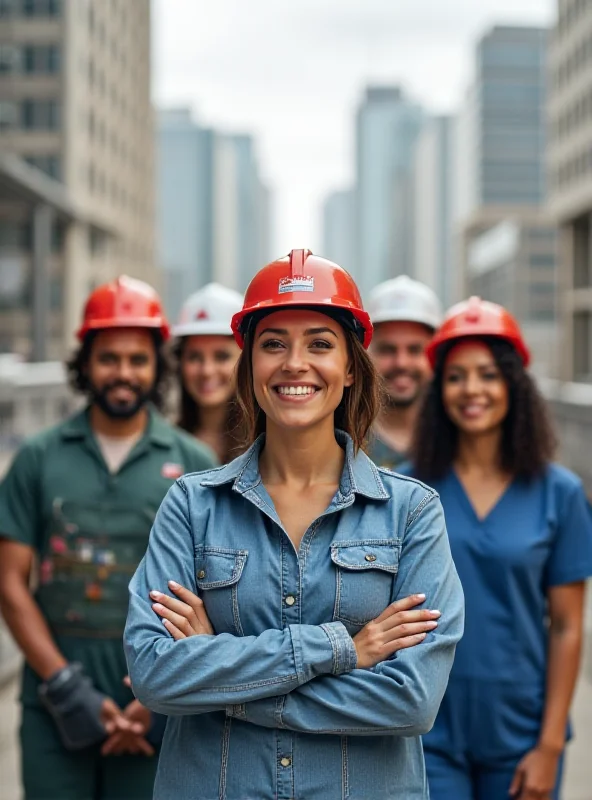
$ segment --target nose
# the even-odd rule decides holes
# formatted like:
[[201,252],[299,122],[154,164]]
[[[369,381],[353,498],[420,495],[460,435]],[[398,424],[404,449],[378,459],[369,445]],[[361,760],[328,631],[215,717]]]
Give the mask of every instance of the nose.
[[287,348],[285,358],[282,367],[283,371],[295,373],[305,372],[308,368],[308,364],[306,360],[306,350],[297,344],[295,344]]
[[212,376],[215,371],[215,367],[213,359],[207,358],[202,361],[201,366],[200,372],[202,377],[206,377],[207,378]]
[[130,360],[123,358],[118,361],[118,379],[122,381],[128,382],[132,382],[133,374],[134,374],[133,367]]
[[476,395],[480,393],[482,388],[481,383],[480,377],[475,373],[469,373],[466,379],[464,388],[466,394],[471,395]]

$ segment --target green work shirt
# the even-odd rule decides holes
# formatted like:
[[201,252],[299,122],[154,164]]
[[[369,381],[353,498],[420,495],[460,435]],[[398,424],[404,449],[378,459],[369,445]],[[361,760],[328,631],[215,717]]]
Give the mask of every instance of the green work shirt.
[[395,471],[402,464],[408,461],[409,456],[405,452],[397,450],[387,444],[373,431],[369,438],[367,450],[367,454],[376,465],[380,467],[385,467]]
[[[127,613],[128,597],[127,586],[146,549],[153,518],[170,485],[182,474],[211,468],[215,461],[212,452],[187,434],[173,427],[152,408],[145,432],[116,473],[110,474],[90,425],[87,409],[68,420],[32,438],[20,449],[0,486],[0,535],[33,547],[39,559],[39,572],[36,599],[60,649],[68,660],[81,662],[97,687],[122,705],[129,702],[132,694],[122,684],[126,669],[121,639]],[[36,702],[38,678],[26,668],[23,686],[23,701]]]

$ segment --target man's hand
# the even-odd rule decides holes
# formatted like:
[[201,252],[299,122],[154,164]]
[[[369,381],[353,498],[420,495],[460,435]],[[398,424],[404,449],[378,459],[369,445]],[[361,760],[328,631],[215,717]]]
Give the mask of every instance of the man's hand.
[[166,628],[175,640],[183,639],[195,635],[213,635],[214,631],[206,612],[203,602],[197,595],[173,581],[168,581],[169,588],[177,596],[174,598],[155,590],[150,592],[151,599],[155,601],[152,606],[153,610],[161,617]]
[[102,755],[141,754],[148,756],[154,755],[154,749],[145,738],[152,724],[152,716],[150,711],[135,699],[121,712],[123,719],[123,726],[118,718],[111,721],[111,727],[110,736],[101,748]]

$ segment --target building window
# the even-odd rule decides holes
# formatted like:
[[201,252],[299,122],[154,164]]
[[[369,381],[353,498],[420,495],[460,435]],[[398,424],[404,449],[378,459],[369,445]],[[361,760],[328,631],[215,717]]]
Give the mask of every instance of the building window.
[[573,227],[573,264],[574,288],[584,288],[591,286],[590,275],[590,219],[588,215],[583,215],[574,222]]
[[23,71],[27,74],[54,74],[60,71],[60,50],[58,46],[54,45],[26,45],[23,49]]
[[24,16],[46,16],[55,17],[60,15],[61,11],[61,0],[22,0],[22,11]]
[[591,318],[590,312],[579,312],[574,314],[573,323],[573,346],[574,376],[577,380],[588,381],[592,377],[591,351],[591,347],[590,336],[592,331]]
[[58,180],[62,180],[61,165],[61,160],[59,156],[55,155],[31,155],[24,158],[27,162],[27,163],[43,172],[52,178]]
[[18,124],[18,104],[12,101],[4,101],[0,100],[0,131],[15,128]]
[[17,46],[10,44],[0,44],[0,75],[14,73],[19,71],[20,61],[20,52]]
[[3,18],[11,16],[16,12],[16,0],[0,0],[0,18]]
[[23,100],[21,108],[21,121],[22,127],[26,130],[57,130],[60,126],[60,106],[57,100],[40,100]]

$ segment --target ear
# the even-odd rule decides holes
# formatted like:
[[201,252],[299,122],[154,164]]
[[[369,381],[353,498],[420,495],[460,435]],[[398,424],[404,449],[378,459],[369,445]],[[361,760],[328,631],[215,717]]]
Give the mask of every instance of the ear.
[[345,387],[349,387],[353,385],[354,382],[353,365],[350,361],[347,366],[347,370],[345,379],[344,384]]

